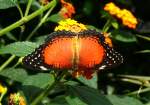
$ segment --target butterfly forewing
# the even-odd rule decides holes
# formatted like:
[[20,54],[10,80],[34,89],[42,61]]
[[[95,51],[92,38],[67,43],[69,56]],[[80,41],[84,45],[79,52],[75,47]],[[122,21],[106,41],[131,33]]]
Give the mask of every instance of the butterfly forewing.
[[105,58],[102,64],[99,68],[99,70],[105,69],[109,69],[119,65],[122,63],[123,63],[123,56],[112,48],[112,47],[107,46],[106,48],[105,46]]
[[35,70],[47,70],[48,69],[46,65],[44,64],[43,59],[42,52],[43,54],[44,45],[40,45],[42,46],[39,46],[39,48],[36,48],[35,51],[28,55],[24,57],[23,62],[23,63],[27,68]]

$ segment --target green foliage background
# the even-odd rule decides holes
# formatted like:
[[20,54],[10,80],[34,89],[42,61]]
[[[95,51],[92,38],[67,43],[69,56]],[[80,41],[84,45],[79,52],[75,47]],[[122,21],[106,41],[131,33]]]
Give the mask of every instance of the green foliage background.
[[137,28],[134,30],[129,29],[125,27],[117,20],[104,11],[103,10],[104,5],[111,1],[107,0],[73,0],[69,1],[75,6],[76,13],[72,18],[76,20],[87,25],[89,28],[98,30],[99,31],[103,31],[107,21],[111,20],[109,28],[110,29],[106,31],[111,33],[111,37],[114,45],[114,48],[121,53],[124,57],[124,63],[117,67],[109,70],[100,71],[99,73],[94,75],[94,76],[91,80],[87,80],[83,77],[75,78],[68,76],[62,79],[52,74],[54,73],[45,73],[28,70],[24,68],[21,62],[22,58],[26,55],[32,52],[38,46],[43,43],[46,36],[52,32],[57,24],[57,22],[63,19],[58,13],[61,7],[59,0],[52,0],[48,5],[44,6],[40,5],[39,1],[33,0],[0,0],[0,81],[8,90],[4,96],[0,98],[2,105],[7,105],[9,94],[19,92],[25,99],[28,105],[150,105],[150,72],[149,68],[150,62],[150,42],[149,19],[150,6],[149,8],[150,1],[146,0],[145,1],[129,0],[113,0],[117,5],[122,8],[126,8],[132,11],[137,18],[139,23]]

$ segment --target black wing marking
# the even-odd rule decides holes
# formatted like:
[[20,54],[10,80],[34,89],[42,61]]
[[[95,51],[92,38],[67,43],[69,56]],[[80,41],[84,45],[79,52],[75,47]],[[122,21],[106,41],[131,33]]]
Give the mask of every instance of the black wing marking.
[[37,70],[48,70],[48,67],[44,64],[42,55],[43,45],[39,46],[41,47],[35,49],[35,51],[28,55],[24,57],[22,63],[23,61],[24,66],[30,69]]
[[121,64],[122,62],[123,64],[123,56],[112,48],[112,47],[107,46],[105,50],[106,55],[105,56],[104,61],[99,68],[99,70],[112,68]]

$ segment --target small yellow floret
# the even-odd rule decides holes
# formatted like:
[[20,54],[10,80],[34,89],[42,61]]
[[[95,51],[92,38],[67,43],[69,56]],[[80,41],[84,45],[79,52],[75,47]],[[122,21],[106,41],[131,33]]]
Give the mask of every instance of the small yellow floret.
[[79,23],[76,21],[69,18],[70,19],[63,20],[58,23],[59,25],[53,30],[58,31],[63,31],[61,30],[69,31],[77,33],[83,31],[83,30],[87,30],[86,26],[83,24]]
[[6,93],[7,92],[7,88],[0,83],[0,94]]

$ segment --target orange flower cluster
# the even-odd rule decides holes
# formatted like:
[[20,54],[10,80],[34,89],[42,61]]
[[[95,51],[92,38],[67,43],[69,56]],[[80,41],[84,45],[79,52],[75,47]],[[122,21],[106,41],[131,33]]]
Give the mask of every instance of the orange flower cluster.
[[138,22],[136,18],[135,16],[134,18],[134,16],[129,10],[125,9],[121,9],[118,7],[112,2],[111,2],[107,4],[106,4],[104,8],[105,11],[108,11],[111,15],[115,16],[120,19],[122,20],[123,25],[128,26],[130,28],[135,29]]
[[64,19],[71,18],[74,13],[75,15],[75,10],[74,6],[70,3],[63,1],[65,0],[60,0],[60,1],[62,5],[62,7],[59,13],[62,17],[63,16]]
[[9,101],[8,105],[27,105],[23,97],[18,93],[13,93],[15,94],[10,94]]

